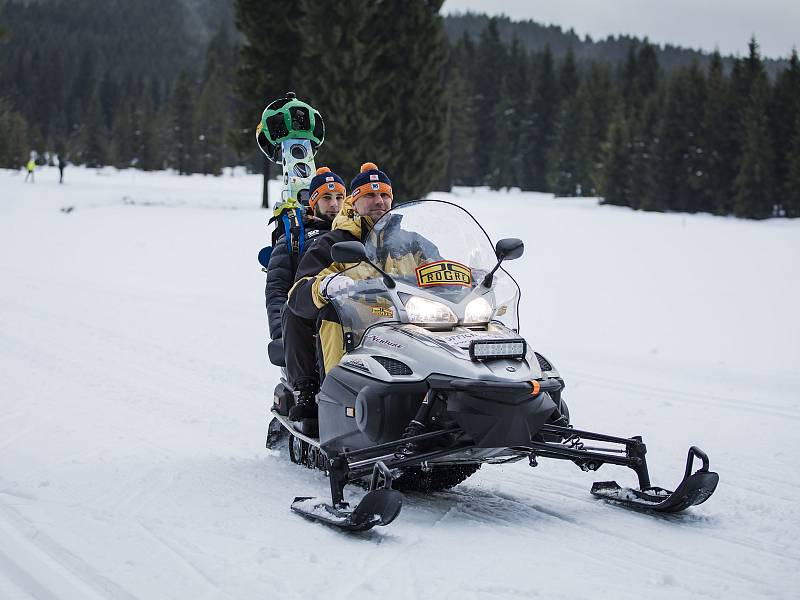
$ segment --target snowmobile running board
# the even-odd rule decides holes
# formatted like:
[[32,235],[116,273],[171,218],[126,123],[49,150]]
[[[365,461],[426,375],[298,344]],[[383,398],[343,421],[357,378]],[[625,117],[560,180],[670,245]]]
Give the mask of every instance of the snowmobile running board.
[[[605,463],[628,467],[636,473],[639,481],[639,489],[625,488],[613,481],[595,482],[591,489],[592,495],[624,507],[660,513],[676,513],[704,502],[715,492],[719,479],[718,473],[709,471],[709,457],[698,447],[690,447],[683,479],[674,491],[651,485],[646,459],[646,447],[640,436],[624,438],[554,425],[543,425],[537,434],[537,440],[511,449],[528,455],[532,467],[537,465],[536,457],[574,461],[583,471],[595,471]],[[331,502],[311,497],[296,497],[290,509],[308,518],[349,531],[365,531],[377,525],[387,525],[396,518],[402,507],[402,495],[391,487],[393,479],[392,469],[415,465],[460,453],[475,446],[470,442],[456,443],[450,446],[426,451],[406,453],[405,449],[446,436],[456,439],[463,431],[457,428],[430,432],[362,449],[346,451],[326,458],[331,491]],[[348,482],[368,476],[371,472],[370,490],[353,510],[344,500],[343,489]],[[272,410],[273,416],[293,435],[321,450],[319,441],[297,431],[288,418]],[[621,445],[625,448],[585,446],[586,440]],[[544,436],[557,436],[561,442],[539,441]],[[703,463],[696,472],[692,472],[695,457]]]

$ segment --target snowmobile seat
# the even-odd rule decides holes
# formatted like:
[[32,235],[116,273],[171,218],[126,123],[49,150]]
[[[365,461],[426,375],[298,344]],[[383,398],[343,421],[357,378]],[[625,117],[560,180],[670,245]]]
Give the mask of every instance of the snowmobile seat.
[[282,367],[286,367],[283,342],[282,338],[277,338],[269,343],[267,348],[268,350],[268,356],[271,363],[276,366]]

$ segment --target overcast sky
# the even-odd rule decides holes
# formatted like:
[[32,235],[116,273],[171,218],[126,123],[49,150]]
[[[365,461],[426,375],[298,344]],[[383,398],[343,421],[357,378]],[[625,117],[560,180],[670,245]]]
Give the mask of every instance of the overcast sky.
[[595,39],[618,34],[630,34],[642,37],[648,36],[652,42],[662,44],[667,43],[712,51],[716,45],[723,54],[746,54],[750,35],[755,34],[763,55],[770,57],[787,57],[794,46],[800,46],[800,0],[445,0],[444,13],[469,11],[493,14],[505,14],[515,20],[533,19],[538,22],[558,25],[565,29],[573,28],[579,35],[589,34]]

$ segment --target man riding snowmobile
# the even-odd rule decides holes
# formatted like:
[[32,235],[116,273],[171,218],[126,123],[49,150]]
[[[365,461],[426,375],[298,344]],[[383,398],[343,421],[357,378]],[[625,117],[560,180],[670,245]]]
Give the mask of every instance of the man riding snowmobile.
[[[301,257],[300,244],[293,244],[290,231],[280,236],[275,244],[268,263],[265,293],[268,322],[271,341],[283,337],[282,316],[290,288],[294,282],[296,273]],[[320,235],[330,231],[332,222],[339,210],[346,194],[344,181],[327,167],[319,167],[310,184],[309,207],[312,213],[304,215],[303,224],[303,249],[307,250]]]
[[[332,231],[320,238],[314,248],[305,254],[298,269],[297,280],[289,294],[288,309],[285,313],[286,326],[298,329],[318,329],[318,349],[305,343],[306,339],[285,338],[286,365],[289,381],[296,393],[295,405],[290,409],[289,418],[294,421],[316,417],[317,409],[315,399],[321,377],[338,363],[344,352],[344,340],[336,311],[328,303],[330,298],[352,286],[356,280],[373,276],[374,272],[369,266],[338,263],[331,257],[331,247],[341,241],[363,241],[376,222],[391,208],[393,197],[391,179],[373,163],[363,163],[360,173],[351,182],[352,196],[347,198],[333,223]],[[423,238],[407,232],[401,248],[386,249],[386,272],[412,273],[423,259],[434,260],[439,255],[434,245]],[[309,358],[316,354],[320,360],[318,374],[298,367],[311,364]],[[396,226],[391,220],[384,223],[386,227]]]

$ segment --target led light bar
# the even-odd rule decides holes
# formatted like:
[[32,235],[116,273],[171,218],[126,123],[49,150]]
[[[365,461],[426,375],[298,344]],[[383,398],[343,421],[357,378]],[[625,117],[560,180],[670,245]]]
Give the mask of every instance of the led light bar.
[[474,340],[470,343],[469,350],[470,358],[475,361],[496,359],[501,358],[521,359],[525,357],[527,348],[525,339],[519,338],[517,339],[485,340]]

